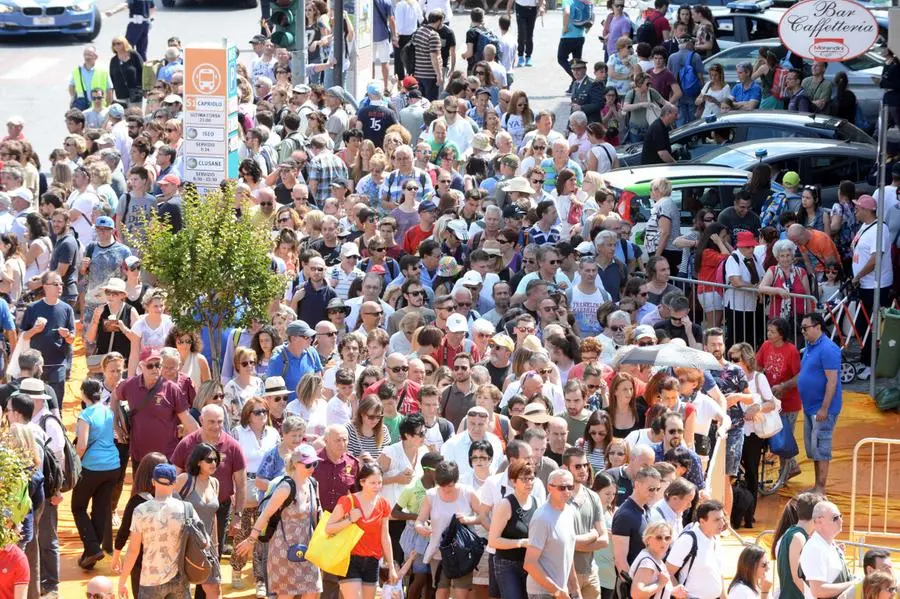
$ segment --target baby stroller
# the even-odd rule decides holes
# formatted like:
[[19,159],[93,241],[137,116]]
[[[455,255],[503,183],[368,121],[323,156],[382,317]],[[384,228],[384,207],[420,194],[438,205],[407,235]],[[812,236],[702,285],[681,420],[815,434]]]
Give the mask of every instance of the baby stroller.
[[[824,303],[824,318],[827,326],[831,323],[830,338],[838,344],[842,353],[842,360],[840,374],[840,379],[843,384],[848,384],[856,380],[857,375],[865,366],[858,361],[850,358],[850,348],[852,341],[856,341],[857,349],[861,350],[871,332],[871,318],[867,311],[858,297],[857,289],[848,281]],[[865,324],[865,330],[860,330],[857,326],[858,318],[861,313]]]

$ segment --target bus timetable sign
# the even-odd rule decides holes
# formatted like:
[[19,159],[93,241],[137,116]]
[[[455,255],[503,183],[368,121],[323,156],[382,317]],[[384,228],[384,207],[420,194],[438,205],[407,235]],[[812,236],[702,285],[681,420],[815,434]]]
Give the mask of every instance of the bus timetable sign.
[[878,37],[878,26],[875,18],[869,10],[860,4],[851,0],[804,0],[794,5],[783,14],[779,24],[779,36],[784,45],[795,54],[817,61],[838,62],[861,55],[872,47]]

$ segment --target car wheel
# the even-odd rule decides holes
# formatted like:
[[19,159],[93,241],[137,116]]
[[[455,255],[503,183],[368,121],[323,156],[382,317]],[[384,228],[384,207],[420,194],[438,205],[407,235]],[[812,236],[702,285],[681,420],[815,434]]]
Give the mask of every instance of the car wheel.
[[102,17],[99,8],[95,7],[94,10],[94,27],[89,33],[77,36],[80,41],[86,42],[90,42],[94,40],[98,37],[101,30],[102,22]]

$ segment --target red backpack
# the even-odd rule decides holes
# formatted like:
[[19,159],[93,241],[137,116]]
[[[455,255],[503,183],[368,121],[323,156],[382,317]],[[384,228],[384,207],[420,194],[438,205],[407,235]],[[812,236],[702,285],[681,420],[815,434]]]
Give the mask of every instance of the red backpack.
[[[722,260],[716,268],[714,279],[712,282],[723,285],[728,283],[726,282],[725,275],[726,264],[730,258],[734,258],[737,260],[732,252],[725,260]],[[724,287],[714,287],[715,292],[719,295],[724,295]]]

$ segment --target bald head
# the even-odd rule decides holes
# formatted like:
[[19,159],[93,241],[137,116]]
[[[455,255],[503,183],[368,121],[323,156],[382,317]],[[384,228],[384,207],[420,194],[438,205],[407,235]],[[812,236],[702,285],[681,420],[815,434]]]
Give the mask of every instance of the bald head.
[[88,582],[86,589],[86,593],[95,595],[99,594],[105,599],[113,597],[113,590],[114,590],[112,581],[108,578],[104,576],[96,576]]
[[810,240],[810,235],[803,225],[795,223],[790,226],[787,231],[788,239],[798,245],[804,245]]
[[570,471],[563,469],[556,469],[549,474],[548,483],[552,485],[556,485],[573,484],[573,477]]

